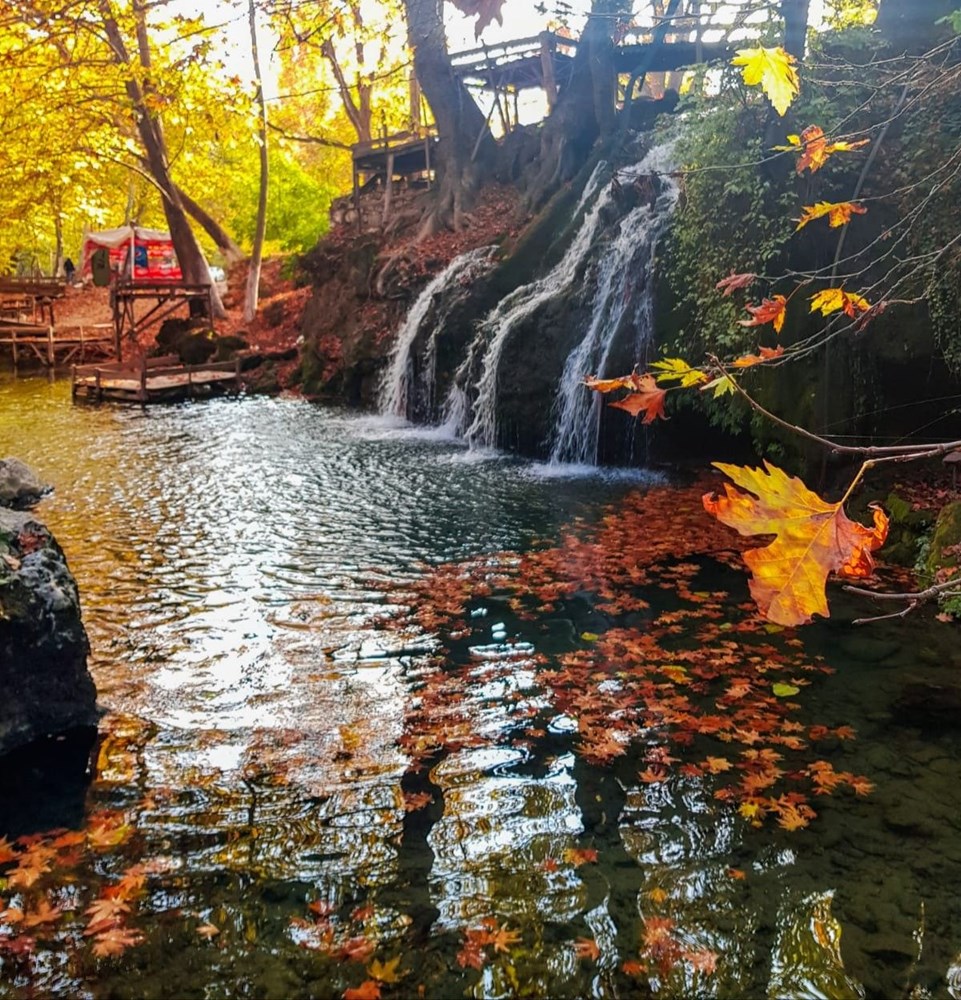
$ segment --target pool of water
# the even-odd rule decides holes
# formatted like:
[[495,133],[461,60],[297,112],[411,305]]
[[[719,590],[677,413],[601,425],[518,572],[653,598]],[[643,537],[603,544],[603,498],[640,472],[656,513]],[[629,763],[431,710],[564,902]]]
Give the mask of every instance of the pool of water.
[[[662,781],[639,778],[657,750],[643,727],[631,731],[630,751],[605,760],[578,752],[578,711],[552,698],[550,676],[564,656],[597,640],[611,624],[586,593],[531,618],[495,586],[468,595],[461,630],[423,627],[443,590],[422,587],[440,565],[550,545],[569,532],[589,532],[609,508],[662,481],[654,476],[567,474],[491,456],[478,458],[439,436],[286,399],[250,398],[145,410],[72,407],[63,382],[0,380],[0,454],[22,457],[57,487],[38,509],[66,551],[80,588],[103,715],[92,784],[51,823],[49,802],[0,813],[18,855],[44,862],[34,882],[0,885],[0,996],[186,997],[500,996],[961,996],[961,748],[955,728],[900,717],[892,708],[908,683],[951,683],[961,660],[953,627],[918,619],[867,634],[850,626],[843,597],[833,622],[770,640],[831,666],[797,696],[797,725],[852,726],[859,737],[826,745],[834,766],[869,778],[873,794],[825,796],[806,828],[756,827],[683,766],[704,758],[703,746],[674,746]],[[746,591],[742,574],[713,563],[700,568],[697,587],[724,593],[723,616],[741,620]],[[116,922],[130,937],[97,955],[97,900],[121,899]],[[657,588],[660,611],[681,605],[671,591]],[[44,901],[63,914],[37,921]]]

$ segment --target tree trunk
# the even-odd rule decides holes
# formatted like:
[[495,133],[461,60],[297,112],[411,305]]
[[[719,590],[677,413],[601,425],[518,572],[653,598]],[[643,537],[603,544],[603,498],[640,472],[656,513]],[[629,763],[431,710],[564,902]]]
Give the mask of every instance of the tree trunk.
[[259,284],[266,225],[266,215],[269,171],[268,162],[267,129],[267,108],[262,84],[256,26],[256,11],[255,0],[249,0],[249,25],[251,41],[251,50],[256,82],[256,99],[259,105],[260,117],[259,131],[260,153],[260,179],[257,220],[249,267],[243,316],[246,323],[252,322],[255,316],[259,297]]
[[445,226],[460,227],[463,213],[469,206],[493,158],[494,143],[485,118],[460,78],[455,76],[448,53],[442,17],[442,0],[404,0],[407,17],[409,43],[414,53],[414,68],[421,89],[433,112],[440,138],[436,163],[439,185],[434,207],[425,225],[425,232]]
[[810,0],[781,0],[781,12],[784,22],[784,49],[800,61],[804,58],[806,46]]
[[[170,176],[166,146],[159,120],[150,110],[145,99],[145,90],[133,72],[134,68],[121,31],[107,0],[101,0],[99,7],[105,33],[117,63],[128,67],[129,74],[125,83],[125,89],[136,114],[136,122],[150,172],[163,195],[163,205],[171,237],[185,284],[210,284],[213,318],[225,318],[226,314],[215,286],[211,280],[208,266],[187,219],[178,191]],[[144,9],[135,3],[141,69],[149,70],[149,54]],[[192,309],[207,311],[202,300],[192,300]]]
[[184,208],[188,214],[198,222],[212,240],[223,255],[228,264],[236,264],[245,258],[245,254],[221,225],[212,217],[181,188],[177,185],[177,191]]
[[613,132],[616,121],[616,81],[613,36],[617,16],[625,11],[623,0],[594,0],[592,11],[579,41],[569,80],[560,90],[554,110],[543,127],[539,170],[528,189],[526,200],[529,207],[536,210],[564,183],[572,178],[586,161],[596,141],[600,138]]

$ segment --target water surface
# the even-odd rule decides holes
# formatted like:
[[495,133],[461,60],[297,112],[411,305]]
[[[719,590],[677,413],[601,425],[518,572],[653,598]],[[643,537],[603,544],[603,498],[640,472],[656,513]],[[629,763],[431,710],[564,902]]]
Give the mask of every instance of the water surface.
[[[957,996],[961,991],[961,834],[959,742],[953,728],[904,724],[890,708],[907,680],[942,682],[961,666],[954,632],[919,620],[865,636],[846,625],[842,598],[837,621],[799,633],[807,654],[824,656],[837,673],[820,677],[798,697],[803,724],[851,725],[859,737],[828,748],[834,765],[869,777],[874,794],[826,796],[806,829],[753,828],[704,781],[675,773],[658,785],[638,780],[650,742],[640,733],[628,754],[601,765],[576,752],[577,718],[555,711],[540,672],[608,626],[586,595],[534,622],[520,619],[498,592],[470,601],[465,637],[439,662],[430,655],[443,637],[392,623],[410,587],[441,563],[554,542],[580,517],[581,531],[653,477],[558,474],[493,456],[477,462],[453,441],[293,400],[255,398],[146,409],[72,407],[63,382],[0,381],[0,453],[20,456],[57,487],[39,510],[61,543],[80,586],[104,717],[82,823],[65,809],[61,825],[72,828],[119,816],[131,833],[44,875],[30,888],[8,887],[3,899],[34,907],[42,895],[68,914],[38,931],[31,956],[0,955],[0,996],[221,997],[340,996],[400,958],[379,989],[386,996],[647,996]],[[116,957],[94,958],[84,909],[137,864],[146,866],[145,889],[127,920],[145,940]],[[463,735],[438,752],[419,722],[435,701],[438,712],[456,708]],[[700,570],[698,587],[729,591],[732,620],[746,594],[742,575],[713,564]],[[472,928],[478,941],[502,931],[501,946],[484,944],[480,970],[463,960]],[[38,832],[19,808],[11,836]],[[578,954],[578,940],[595,942],[598,954]]]

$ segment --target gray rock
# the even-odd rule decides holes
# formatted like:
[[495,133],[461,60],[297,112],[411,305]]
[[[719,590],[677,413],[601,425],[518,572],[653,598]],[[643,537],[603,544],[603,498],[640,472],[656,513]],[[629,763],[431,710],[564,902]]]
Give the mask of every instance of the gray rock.
[[86,663],[90,646],[81,619],[78,591],[63,553],[48,529],[30,513],[0,509],[0,689],[4,693],[0,703],[0,754],[52,734],[97,725],[96,691]]
[[44,495],[51,491],[52,487],[40,479],[32,469],[20,460],[12,457],[0,460],[0,506],[20,509],[32,506]]

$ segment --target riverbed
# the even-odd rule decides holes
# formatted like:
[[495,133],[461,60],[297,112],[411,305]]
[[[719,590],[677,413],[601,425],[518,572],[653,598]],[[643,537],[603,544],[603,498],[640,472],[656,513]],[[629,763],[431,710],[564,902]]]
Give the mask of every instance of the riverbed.
[[[900,716],[894,708],[907,683],[953,683],[961,658],[954,627],[920,618],[864,631],[847,623],[864,609],[837,597],[833,621],[768,640],[825,666],[795,695],[797,726],[849,727],[857,734],[819,747],[835,769],[864,776],[873,791],[820,796],[815,819],[799,830],[755,823],[689,767],[705,757],[680,743],[652,781],[650,734],[639,728],[610,761],[578,752],[577,713],[552,709],[549,676],[572,650],[590,650],[612,624],[586,594],[526,617],[497,587],[467,602],[462,639],[411,624],[432,598],[417,586],[444,565],[546,547],[591,529],[639,492],[671,488],[663,474],[557,469],[474,452],[438,433],[287,399],[245,398],[147,409],[73,406],[63,381],[0,379],[0,454],[21,457],[57,488],[38,510],[63,547],[80,588],[103,715],[90,786],[58,808],[42,797],[0,809],[0,838],[87,830],[81,854],[59,859],[30,887],[8,886],[3,899],[35,908],[41,896],[64,912],[32,930],[29,954],[0,953],[0,996],[178,997],[407,996],[703,996],[734,997],[961,996],[961,810],[961,743],[955,726]],[[123,919],[135,937],[115,955],[93,955],[87,907],[133,871],[142,884]],[[744,620],[744,573],[713,562],[697,566],[697,592],[721,593],[724,619]],[[458,736],[431,743],[417,722],[432,699],[459,700]],[[659,587],[661,614],[682,602]],[[643,632],[650,619],[616,624]]]

